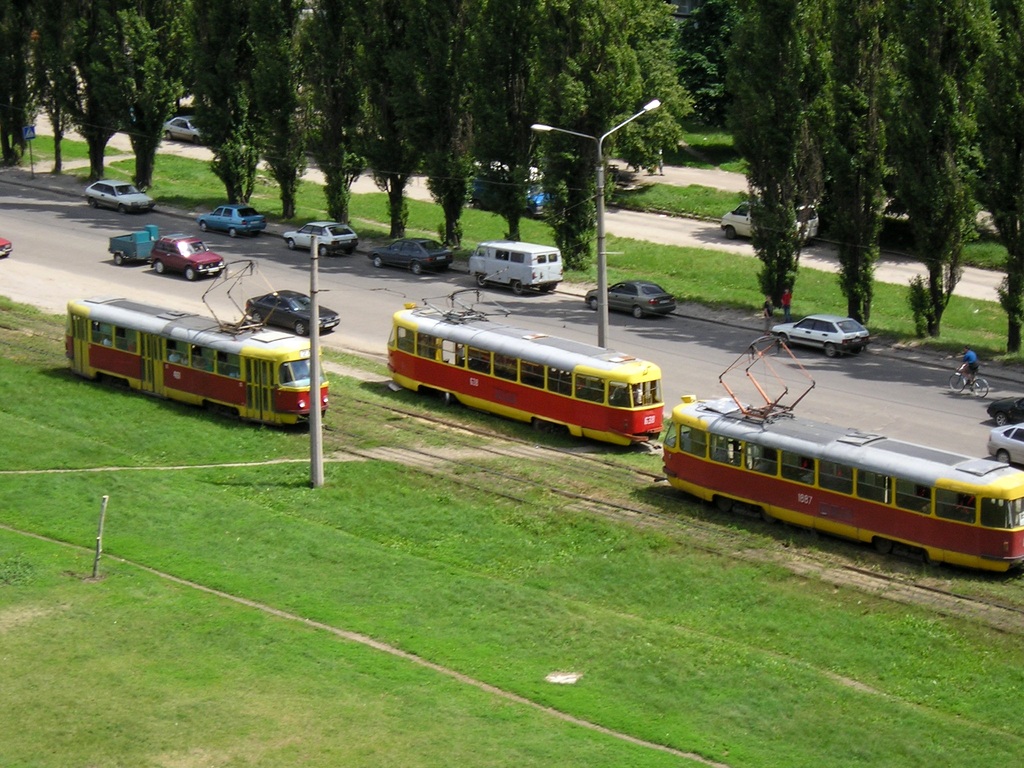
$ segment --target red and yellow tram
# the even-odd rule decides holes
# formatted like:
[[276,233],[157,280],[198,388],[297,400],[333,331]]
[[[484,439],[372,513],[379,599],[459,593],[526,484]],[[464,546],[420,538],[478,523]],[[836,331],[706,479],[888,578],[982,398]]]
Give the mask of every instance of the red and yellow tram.
[[[311,402],[309,340],[278,331],[262,330],[234,332],[222,329],[215,320],[190,313],[156,307],[122,298],[99,298],[68,302],[66,352],[74,372],[89,379],[114,379],[144,393],[205,407],[250,421],[281,425],[294,424],[308,420]],[[322,412],[328,405],[327,381],[321,377],[319,397]]]
[[661,389],[661,371],[655,364],[621,353],[582,343],[491,322],[479,313],[408,307],[395,314],[388,349],[390,369],[397,384],[413,391],[430,390],[452,397],[467,406],[539,426],[561,426],[573,435],[624,445],[656,439],[660,435],[664,406]]
[[1024,564],[1024,473],[994,460],[973,458],[850,429],[799,419],[787,413],[767,420],[745,415],[733,400],[699,401],[688,395],[674,410],[664,438],[664,469],[670,485],[728,510],[736,501],[760,509],[764,517],[871,544],[884,554],[896,546],[918,550],[927,560],[992,571],[1006,571]]

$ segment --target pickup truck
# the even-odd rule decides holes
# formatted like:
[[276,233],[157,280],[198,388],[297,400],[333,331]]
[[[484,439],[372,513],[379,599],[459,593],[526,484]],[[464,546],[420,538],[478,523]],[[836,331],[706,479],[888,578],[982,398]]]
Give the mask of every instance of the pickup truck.
[[153,244],[150,259],[153,268],[159,275],[169,271],[183,273],[187,280],[192,281],[201,276],[215,276],[225,269],[225,261],[221,256],[211,251],[200,239],[182,234],[175,234],[162,237]]

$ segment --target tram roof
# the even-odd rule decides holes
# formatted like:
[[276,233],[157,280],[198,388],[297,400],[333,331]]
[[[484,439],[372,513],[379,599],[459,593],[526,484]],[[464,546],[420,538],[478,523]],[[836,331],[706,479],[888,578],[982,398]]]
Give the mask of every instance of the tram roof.
[[973,457],[891,438],[875,433],[799,418],[789,414],[773,419],[762,420],[746,417],[732,399],[697,402],[677,407],[706,421],[710,432],[749,441],[803,455],[811,456],[885,474],[892,474],[930,485],[940,478],[973,483],[1016,476],[1024,483],[1024,473],[995,460]]
[[570,369],[579,364],[605,370],[617,369],[625,364],[654,365],[628,354],[586,343],[548,335],[544,333],[496,323],[481,317],[465,318],[453,317],[429,308],[417,308],[397,313],[416,327],[418,331],[465,344],[561,369]]
[[262,329],[234,333],[223,329],[215,319],[184,311],[159,307],[123,298],[97,297],[75,302],[88,309],[90,319],[132,328],[140,331],[240,354],[243,348],[252,349],[254,345],[272,351],[295,347],[297,341],[305,342],[284,331]]

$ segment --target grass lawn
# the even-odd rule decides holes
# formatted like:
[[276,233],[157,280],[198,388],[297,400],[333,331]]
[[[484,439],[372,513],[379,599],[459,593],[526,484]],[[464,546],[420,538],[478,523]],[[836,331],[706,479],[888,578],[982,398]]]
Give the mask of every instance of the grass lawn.
[[[695,539],[685,521],[696,519],[746,548],[827,548],[812,538],[742,521],[652,487],[626,488],[585,472],[570,455],[560,460],[562,475],[587,494],[640,495],[680,521],[645,527],[603,519],[538,489],[516,488],[518,501],[462,480],[468,468],[456,463],[437,476],[385,459],[342,460],[344,451],[438,445],[472,450],[481,440],[381,416],[376,401],[429,410],[430,400],[332,376],[332,408],[325,419],[326,485],[308,488],[308,436],[299,431],[259,428],[73,377],[62,360],[61,319],[0,301],[0,430],[19,439],[0,441],[0,622],[6,715],[0,719],[0,763],[13,767],[136,766],[679,766],[696,762],[569,722],[557,711],[639,739],[734,766],[904,766],[1010,764],[1024,747],[1017,702],[1024,687],[1024,649],[1019,636],[799,576],[780,566],[740,561]],[[1024,579],[947,571],[943,576],[964,593],[984,591],[1024,606]],[[89,579],[101,496],[109,496],[100,581]],[[575,686],[545,682],[552,671],[582,674]],[[521,428],[490,417],[469,414],[501,432]],[[388,650],[396,649],[469,678],[462,679]],[[522,698],[510,700],[475,680]]]

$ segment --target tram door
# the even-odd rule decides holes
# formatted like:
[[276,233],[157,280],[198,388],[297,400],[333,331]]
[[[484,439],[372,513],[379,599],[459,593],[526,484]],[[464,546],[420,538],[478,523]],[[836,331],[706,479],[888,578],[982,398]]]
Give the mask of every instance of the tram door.
[[273,416],[274,367],[272,362],[250,358],[245,358],[247,406],[251,418],[261,420],[271,420]]
[[72,347],[69,351],[72,356],[71,361],[72,370],[80,374],[84,374],[88,366],[88,353],[90,333],[90,323],[88,319],[79,315],[71,314],[71,343]]
[[146,392],[154,392],[159,390],[162,383],[163,341],[160,337],[145,333],[139,333],[139,341],[141,357],[140,362],[141,366],[140,377],[141,382],[140,389]]

